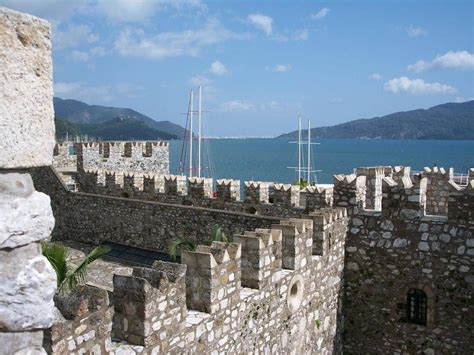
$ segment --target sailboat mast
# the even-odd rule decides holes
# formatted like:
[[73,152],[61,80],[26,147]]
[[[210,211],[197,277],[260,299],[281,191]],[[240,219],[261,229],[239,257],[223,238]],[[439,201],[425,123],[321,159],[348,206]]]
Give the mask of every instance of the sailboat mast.
[[202,89],[200,85],[199,88],[199,92],[198,113],[198,177],[201,177],[201,151],[202,131]]
[[193,90],[191,90],[190,95],[190,121],[189,140],[190,146],[189,153],[190,157],[189,158],[189,176],[192,177],[193,175],[193,111],[194,107],[193,100]]
[[307,182],[309,186],[310,184],[311,175],[310,177],[311,171],[311,120],[308,120],[308,148],[307,157],[308,161],[307,176]]
[[299,116],[298,119],[298,184],[300,184],[301,180],[301,116]]

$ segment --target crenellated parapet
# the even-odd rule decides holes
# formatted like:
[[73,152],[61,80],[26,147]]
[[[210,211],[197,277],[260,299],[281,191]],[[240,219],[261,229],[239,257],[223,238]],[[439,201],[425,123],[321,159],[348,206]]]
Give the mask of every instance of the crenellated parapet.
[[345,208],[323,208],[309,213],[308,218],[311,218],[313,222],[313,234],[312,255],[331,255],[332,250],[337,247],[341,246],[336,244],[341,240],[344,241],[347,230],[347,212]]
[[299,206],[300,202],[300,190],[299,186],[288,184],[281,184],[275,183],[270,187],[269,192],[269,199],[271,203],[288,207],[295,207]]
[[449,183],[453,178],[453,169],[451,168],[446,171],[444,168],[432,167],[434,168],[425,167],[421,174],[425,189],[422,193],[422,201],[424,201],[425,207],[425,213],[428,215],[447,215],[448,209],[448,199],[450,187]]
[[114,336],[135,345],[150,347],[160,344],[162,349],[166,350],[166,341],[184,328],[187,309],[185,295],[186,281],[185,283],[186,266],[158,261],[150,268],[134,268],[132,275],[123,275],[115,274],[113,279],[114,289],[114,307],[113,328]]
[[175,175],[167,175],[165,176],[164,177],[164,192],[165,194],[174,196],[181,195],[185,195],[187,192],[187,180],[185,176]]
[[216,194],[218,200],[231,202],[240,201],[240,180],[226,179],[220,179],[216,181]]
[[391,167],[378,166],[380,167],[363,167],[355,169],[355,173],[357,177],[361,176],[365,176],[365,209],[370,210],[380,211],[382,206],[382,179],[384,176],[391,175],[392,171]]
[[188,180],[188,196],[191,198],[198,199],[209,198],[213,197],[213,179],[209,178],[189,177]]
[[269,203],[269,189],[272,184],[268,182],[250,181],[244,181],[244,187],[245,203],[253,203],[257,204],[262,203]]
[[109,142],[90,142],[68,143],[60,143],[56,144],[55,152],[56,152],[53,165],[57,168],[62,168],[66,167],[75,169],[79,172],[83,170],[105,170],[119,172],[123,172],[157,174],[164,175],[169,174],[169,146],[167,142],[155,141],[142,142],[140,141],[128,142],[113,141]]
[[272,229],[281,230],[282,234],[282,267],[286,269],[297,270],[306,266],[311,261],[313,238],[313,221],[310,219],[303,219],[292,218],[280,221],[280,224],[272,225]]
[[254,231],[247,231],[242,235],[234,235],[233,241],[240,244],[242,252],[241,267],[241,281],[242,287],[246,287],[263,290],[267,288],[271,283],[272,278],[275,272],[281,269],[282,263],[282,256],[281,252],[282,242],[282,230],[273,228],[271,229],[257,229]]
[[332,184],[318,184],[313,186],[307,186],[301,193],[301,199],[300,204],[305,206],[306,211],[311,211],[322,208],[330,207],[333,205],[334,185]]
[[186,301],[189,309],[213,314],[224,311],[228,308],[237,304],[240,300],[241,276],[240,272],[241,256],[241,244],[233,243],[212,242],[211,246],[199,245],[195,251],[183,251],[181,255],[181,263],[187,265],[186,282]]
[[[468,202],[458,202],[462,200],[470,200],[469,182],[466,187],[466,176],[455,179],[452,168],[447,170],[438,167],[426,168],[420,173],[411,174],[411,168],[398,166],[393,168],[385,167],[357,168],[355,174],[334,176],[334,206],[347,207],[349,214],[360,214],[377,213],[387,216],[396,214],[406,218],[447,218],[470,213],[465,207],[461,208],[455,206],[468,206]],[[450,213],[450,208],[457,212]]]
[[365,208],[366,194],[366,176],[356,176],[354,173],[349,175],[334,175],[334,186],[333,205],[336,207],[343,207],[347,208],[349,214],[357,213]]

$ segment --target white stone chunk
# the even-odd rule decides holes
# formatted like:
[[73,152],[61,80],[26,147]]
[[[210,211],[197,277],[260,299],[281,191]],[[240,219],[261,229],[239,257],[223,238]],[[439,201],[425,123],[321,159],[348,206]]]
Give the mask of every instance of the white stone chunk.
[[7,248],[13,248],[48,238],[54,226],[54,219],[51,207],[49,196],[34,190],[33,184],[30,174],[25,174],[10,173],[8,174],[0,174],[0,249]]
[[49,166],[52,162],[52,154],[55,142],[51,48],[51,34],[49,22],[35,17],[0,7],[0,139],[0,168],[10,168],[44,166]]
[[53,297],[56,287],[56,274],[47,259],[41,255],[39,244],[33,243],[23,247],[16,248],[12,250],[0,249],[0,328],[15,331],[47,328],[51,326],[54,318],[53,312],[54,308]]

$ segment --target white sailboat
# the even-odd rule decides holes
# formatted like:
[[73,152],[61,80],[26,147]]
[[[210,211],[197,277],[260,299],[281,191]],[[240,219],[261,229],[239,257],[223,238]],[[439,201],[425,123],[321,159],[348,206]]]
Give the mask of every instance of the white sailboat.
[[[179,168],[182,174],[191,177],[195,176],[202,177],[205,175],[203,171],[207,171],[210,177],[212,174],[211,163],[209,149],[209,144],[207,144],[207,153],[208,166],[203,166],[203,154],[204,156],[203,147],[203,142],[202,101],[202,87],[199,85],[198,96],[198,110],[194,111],[194,93],[192,89],[190,92],[186,124],[185,125],[185,135],[183,139]],[[197,166],[194,166],[195,157],[194,156],[193,146],[195,138],[194,129],[194,114],[197,113],[198,123],[197,146]],[[188,153],[190,157],[186,157]]]
[[[298,142],[289,142],[292,143],[297,144],[298,154],[298,167],[288,167],[289,169],[293,169],[297,172],[298,178],[297,182],[300,186],[303,185],[311,185],[313,182],[317,184],[317,178],[316,173],[321,172],[321,170],[314,169],[312,165],[313,159],[312,145],[318,145],[321,143],[311,142],[311,121],[312,120],[308,119],[307,138],[307,142],[303,141],[302,136],[301,119],[301,116],[298,117]],[[304,166],[304,158],[303,149],[302,149],[304,145],[307,145],[307,164],[308,165]],[[303,175],[306,175],[306,179],[304,179]]]

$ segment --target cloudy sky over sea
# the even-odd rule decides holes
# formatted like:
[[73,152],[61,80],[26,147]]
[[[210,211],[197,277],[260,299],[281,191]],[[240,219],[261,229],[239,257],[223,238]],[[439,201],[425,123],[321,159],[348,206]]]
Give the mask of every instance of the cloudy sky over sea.
[[429,107],[446,102],[460,102],[474,98],[474,1],[280,1],[220,1],[180,0],[173,1],[79,0],[0,0],[0,4],[48,19],[53,25],[54,88],[56,96],[84,101],[88,103],[133,108],[157,120],[169,120],[183,124],[190,89],[203,85],[206,124],[208,135],[249,136],[270,136],[296,129],[296,115],[312,119],[316,126],[331,125],[359,118],[369,118],[398,111]]

